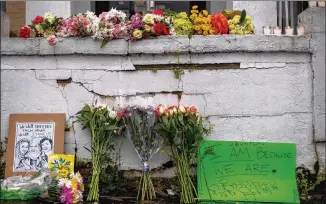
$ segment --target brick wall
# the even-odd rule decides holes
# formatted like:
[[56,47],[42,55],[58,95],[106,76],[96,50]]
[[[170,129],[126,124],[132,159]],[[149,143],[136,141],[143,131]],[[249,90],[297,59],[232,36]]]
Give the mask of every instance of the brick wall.
[[25,25],[26,17],[26,2],[24,1],[16,1],[12,2],[8,1],[6,3],[6,12],[7,14],[10,18],[10,30],[15,31],[19,31],[20,28]]

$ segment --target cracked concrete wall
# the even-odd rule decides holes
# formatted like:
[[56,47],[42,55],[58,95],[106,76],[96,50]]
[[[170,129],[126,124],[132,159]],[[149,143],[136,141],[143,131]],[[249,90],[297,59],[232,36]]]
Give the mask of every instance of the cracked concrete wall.
[[[248,43],[254,38],[231,37],[230,47],[223,49],[208,43],[208,38],[198,38],[193,40],[202,41],[203,54],[194,45],[191,49],[191,41],[185,43],[182,37],[176,44],[185,51],[174,53],[176,49],[168,48],[168,38],[161,41],[154,38],[151,43],[153,54],[143,51],[141,44],[147,45],[151,40],[137,42],[137,44],[120,42],[115,42],[128,48],[118,47],[120,54],[113,55],[91,45],[82,49],[89,53],[82,56],[72,53],[76,48],[71,46],[73,39],[67,40],[71,42],[66,49],[62,43],[60,50],[64,50],[65,54],[53,55],[58,49],[40,54],[41,41],[22,41],[26,46],[18,46],[21,50],[9,47],[15,42],[7,42],[3,45],[1,67],[1,138],[7,137],[9,113],[46,112],[65,112],[67,123],[72,127],[65,134],[65,153],[74,153],[77,146],[77,156],[90,158],[90,154],[83,146],[90,146],[90,134],[88,130],[82,130],[81,124],[75,123],[74,115],[87,103],[91,103],[96,100],[114,106],[124,106],[129,104],[150,105],[167,104],[196,105],[203,114],[209,116],[209,120],[214,126],[214,132],[208,139],[259,141],[292,142],[297,144],[297,165],[312,168],[315,161],[315,146],[312,139],[313,131],[313,84],[309,38],[277,38],[288,47],[288,51],[277,42],[272,41],[269,35],[265,37],[257,36],[260,41],[266,43],[267,48],[258,47],[256,53],[252,46],[239,46],[239,42]],[[180,79],[176,79],[171,70],[159,70],[155,72],[135,68],[136,65],[146,65],[173,64],[183,64],[241,63],[238,69],[207,69],[199,67],[195,70],[186,70]],[[121,137],[116,139],[117,146],[121,146],[122,169],[141,169],[141,164],[129,141]],[[159,167],[169,159],[162,155],[157,155],[149,162],[152,168]],[[56,82],[59,80],[71,79],[70,83],[64,85]],[[214,41],[223,41],[227,38],[219,36]],[[40,48],[27,47],[34,43]],[[243,50],[242,54],[236,50]],[[181,99],[177,96],[181,92]]]
[[325,117],[326,113],[325,106],[325,54],[325,36],[326,32],[325,17],[325,8],[319,7],[314,8],[309,8],[302,12],[299,16],[299,22],[304,24],[306,27],[306,32],[312,35],[310,42],[312,51],[312,60],[313,86],[313,128],[314,136],[313,140],[317,143],[315,148],[318,155],[316,155],[320,158],[320,162],[325,168],[325,147],[326,143],[325,128]]

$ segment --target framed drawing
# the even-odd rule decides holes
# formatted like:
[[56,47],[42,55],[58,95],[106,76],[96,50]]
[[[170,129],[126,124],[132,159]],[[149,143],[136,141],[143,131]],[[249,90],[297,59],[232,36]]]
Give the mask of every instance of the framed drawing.
[[47,113],[45,114],[11,114],[9,120],[8,147],[6,157],[6,161],[5,178],[13,176],[36,172],[42,168],[47,168],[48,166],[49,154],[54,154],[64,153],[64,140],[65,118],[65,113]]

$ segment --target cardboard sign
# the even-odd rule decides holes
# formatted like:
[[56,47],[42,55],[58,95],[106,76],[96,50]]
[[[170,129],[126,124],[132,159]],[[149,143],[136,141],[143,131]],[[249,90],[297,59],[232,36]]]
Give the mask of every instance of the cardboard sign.
[[34,173],[43,168],[47,168],[48,166],[49,155],[55,153],[64,153],[64,135],[65,113],[56,114],[50,113],[48,114],[11,114],[9,120],[9,125],[8,148],[6,156],[6,163],[5,178],[17,175],[24,175],[27,173]]
[[296,144],[282,143],[237,142],[233,141],[210,141],[206,140],[201,145],[198,157],[198,191],[199,201],[203,202],[216,201],[228,201],[269,202],[300,203],[296,182],[295,167],[296,169]]

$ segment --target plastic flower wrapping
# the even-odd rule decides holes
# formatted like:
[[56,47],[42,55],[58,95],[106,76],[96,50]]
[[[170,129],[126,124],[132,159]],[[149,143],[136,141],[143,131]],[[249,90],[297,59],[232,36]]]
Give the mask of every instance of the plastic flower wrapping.
[[46,169],[42,169],[33,175],[19,176],[15,176],[9,177],[1,182],[1,186],[0,190],[1,194],[0,200],[29,200],[46,193],[49,187],[54,180],[57,174],[54,170]]
[[66,204],[77,203],[81,201],[83,201],[83,195],[84,187],[83,178],[80,174],[79,172],[75,173],[71,173],[67,178],[60,178],[58,182],[58,186],[61,190],[60,197],[60,202]]
[[125,124],[125,134],[131,141],[139,157],[143,164],[143,169],[137,198],[145,201],[145,197],[150,200],[156,198],[154,188],[149,173],[150,169],[148,163],[152,156],[158,152],[161,147],[161,137],[157,134],[155,129],[156,121],[156,113],[154,108],[150,107],[146,108],[138,106],[130,106],[125,108],[122,112],[123,116],[122,117]]

